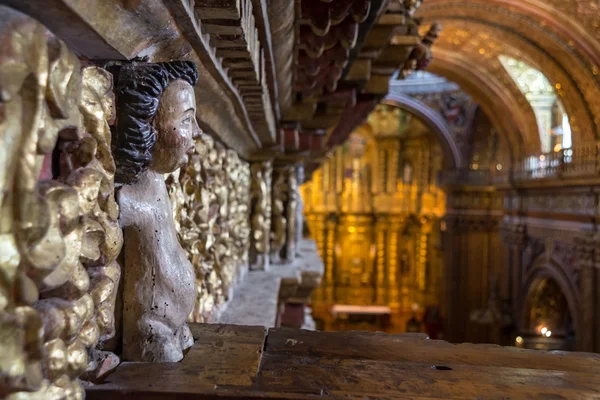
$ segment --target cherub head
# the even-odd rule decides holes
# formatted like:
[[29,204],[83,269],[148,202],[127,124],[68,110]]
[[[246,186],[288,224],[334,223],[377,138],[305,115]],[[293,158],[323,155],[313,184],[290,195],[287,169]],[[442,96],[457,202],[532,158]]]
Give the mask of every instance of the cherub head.
[[198,79],[197,65],[189,61],[176,61],[164,63],[132,63],[121,66],[115,74],[117,113],[116,127],[113,142],[113,151],[117,168],[115,179],[116,183],[129,184],[135,183],[139,175],[148,169],[161,173],[170,173],[187,164],[189,154],[194,150],[194,139],[201,133],[195,118],[196,108],[195,96],[193,87]]

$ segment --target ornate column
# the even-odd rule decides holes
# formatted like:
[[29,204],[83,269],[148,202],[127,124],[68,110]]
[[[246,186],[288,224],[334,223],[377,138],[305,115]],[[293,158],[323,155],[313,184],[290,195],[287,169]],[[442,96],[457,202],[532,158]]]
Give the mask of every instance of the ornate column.
[[421,217],[421,228],[417,243],[417,266],[416,271],[417,275],[416,278],[418,289],[422,294],[426,288],[427,263],[429,240],[431,229],[431,221],[425,217]]
[[298,187],[297,172],[296,166],[288,166],[285,171],[287,183],[286,187],[287,191],[287,201],[285,205],[286,213],[287,225],[286,240],[284,249],[283,260],[287,263],[293,262],[296,255],[296,246],[298,238],[297,230],[298,228],[298,204],[300,196]]
[[579,280],[580,284],[581,302],[580,306],[582,318],[580,325],[576,327],[578,337],[577,344],[578,350],[592,352],[596,350],[596,338],[598,326],[596,304],[598,271],[595,269],[600,266],[600,234],[591,232],[582,234],[574,239],[577,245],[577,266],[580,276]]
[[508,274],[508,291],[512,300],[513,312],[518,321],[520,311],[518,307],[521,302],[520,295],[523,270],[523,252],[527,244],[527,237],[525,224],[505,222],[502,227],[502,234],[503,240],[507,248],[507,255],[506,259],[508,264],[507,266]]
[[296,175],[298,188],[297,191],[297,197],[296,220],[296,230],[295,239],[296,255],[298,255],[298,243],[302,240],[303,236],[304,226],[304,200],[301,192],[300,191],[300,187],[304,182],[304,168],[303,164],[299,164],[296,168]]
[[335,286],[334,271],[335,273],[336,248],[335,250],[336,242],[336,237],[337,223],[334,216],[330,216],[325,223],[326,231],[326,236],[325,275],[325,301],[332,304],[335,300],[334,296]]
[[399,299],[398,274],[398,242],[400,233],[405,223],[405,218],[401,216],[390,216],[389,234],[387,250],[388,260],[388,275],[387,273],[388,280],[389,294],[388,303],[391,308],[398,308],[400,305]]
[[264,270],[268,269],[270,262],[270,249],[272,194],[271,195],[272,161],[254,162],[251,167],[251,236],[249,256],[250,262],[250,269],[255,270]]
[[[442,305],[442,312],[444,316],[444,340],[455,341],[455,333],[457,330],[457,314],[455,304],[459,296],[460,268],[461,263],[460,252],[461,237],[458,229],[458,216],[454,214],[447,214],[441,223],[442,247],[444,258],[444,288],[445,300]],[[450,202],[453,199],[449,198]]]
[[376,304],[383,305],[387,304],[388,298],[388,283],[386,279],[387,265],[388,256],[387,249],[388,248],[387,244],[389,233],[389,221],[387,216],[383,215],[377,215],[375,228],[376,242]]
[[296,228],[296,223],[298,199],[299,194],[297,181],[296,168],[293,164],[274,168],[274,177],[272,187],[272,219],[271,242],[271,261],[275,264],[293,262],[295,255],[295,246],[297,235]]
[[270,256],[272,264],[278,264],[282,262],[281,253],[286,242],[287,228],[287,216],[285,206],[287,200],[288,190],[286,186],[286,170],[280,167],[273,170],[272,192],[271,226],[270,241]]

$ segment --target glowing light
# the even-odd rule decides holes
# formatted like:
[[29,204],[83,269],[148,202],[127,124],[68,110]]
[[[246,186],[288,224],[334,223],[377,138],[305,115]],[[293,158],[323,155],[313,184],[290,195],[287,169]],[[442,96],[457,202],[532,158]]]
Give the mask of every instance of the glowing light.
[[546,331],[545,335],[546,337],[550,337],[552,334],[552,332],[548,330],[549,331]]
[[560,83],[556,83],[555,87],[557,88],[555,89],[561,89],[561,87],[562,87]]
[[481,48],[479,50],[479,54],[481,54],[481,55],[485,54],[485,49]]
[[350,233],[354,233],[356,230],[356,228],[352,226],[348,228],[348,230]]
[[541,332],[542,335],[546,335],[546,334],[548,331],[547,327],[542,327]]
[[515,340],[517,344],[522,344],[524,340],[523,339],[521,336],[517,336]]
[[502,164],[498,164],[497,163],[496,168],[498,171],[502,170],[503,167]]
[[544,161],[545,159],[545,155],[540,155],[539,159],[541,160],[539,161]]
[[558,152],[562,150],[562,145],[559,143],[558,143],[554,146],[553,150],[554,152]]

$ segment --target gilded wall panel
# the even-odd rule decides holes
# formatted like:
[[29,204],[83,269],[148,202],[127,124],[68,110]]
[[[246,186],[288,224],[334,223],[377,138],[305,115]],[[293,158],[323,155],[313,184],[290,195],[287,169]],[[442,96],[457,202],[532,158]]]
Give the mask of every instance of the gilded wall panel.
[[[62,42],[47,34],[45,27],[19,13],[2,7],[3,20],[0,26],[3,48],[0,58],[0,85],[2,89],[2,120],[0,124],[0,141],[3,150],[0,159],[1,186],[0,269],[2,276],[0,287],[0,330],[2,334],[2,353],[0,357],[0,392],[16,398],[84,398],[84,391],[77,377],[87,371],[92,379],[101,357],[95,347],[104,343],[115,334],[114,308],[120,269],[115,260],[122,246],[122,235],[117,222],[119,211],[114,198],[114,164],[110,150],[111,137],[108,122],[113,116],[112,76],[103,69],[92,67],[82,69],[78,59]],[[104,353],[110,362],[115,362],[115,355]]]

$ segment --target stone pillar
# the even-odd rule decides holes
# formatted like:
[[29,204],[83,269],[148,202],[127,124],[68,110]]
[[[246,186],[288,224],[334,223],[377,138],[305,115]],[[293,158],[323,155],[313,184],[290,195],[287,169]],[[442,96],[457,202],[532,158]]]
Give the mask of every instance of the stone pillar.
[[271,199],[272,161],[254,162],[251,166],[251,238],[249,256],[251,270],[264,270],[268,269],[270,262],[271,209]]

